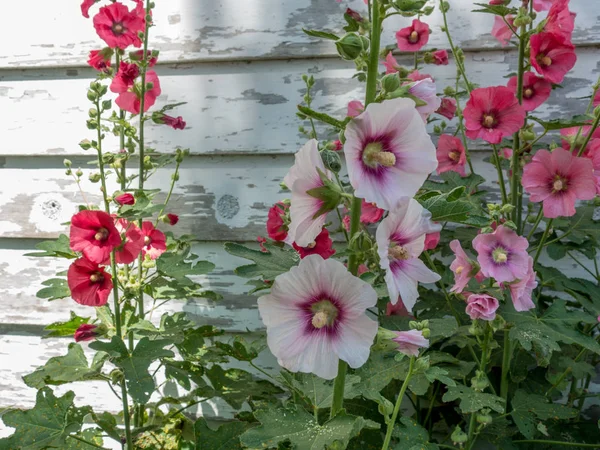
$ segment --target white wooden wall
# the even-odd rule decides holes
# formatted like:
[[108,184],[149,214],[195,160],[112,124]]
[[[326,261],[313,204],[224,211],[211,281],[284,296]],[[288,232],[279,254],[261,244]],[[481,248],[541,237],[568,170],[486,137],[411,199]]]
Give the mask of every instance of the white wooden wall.
[[[187,101],[178,111],[189,124],[184,132],[153,126],[148,134],[151,146],[165,153],[177,146],[190,147],[192,156],[187,160],[175,192],[173,210],[182,216],[176,231],[196,234],[202,241],[195,250],[218,266],[204,281],[207,287],[224,293],[224,300],[218,304],[198,300],[172,306],[189,312],[199,323],[212,323],[236,334],[261,328],[254,298],[247,295],[244,280],[236,278],[231,270],[243,260],[229,256],[221,249],[224,240],[251,241],[264,233],[264,222],[269,206],[283,196],[277,188],[293,159],[293,154],[305,140],[297,131],[296,105],[303,94],[302,73],[312,73],[316,78],[314,106],[342,118],[348,101],[363,98],[363,86],[352,78],[352,65],[337,58],[332,44],[306,37],[301,28],[339,30],[341,15],[347,6],[364,12],[363,0],[346,0],[339,4],[332,0],[156,0],[155,21],[151,42],[162,52],[157,70],[164,91],[157,104]],[[82,200],[74,183],[65,176],[62,161],[67,157],[83,169],[94,156],[79,149],[78,141],[91,136],[85,126],[87,114],[86,87],[95,74],[85,64],[88,51],[101,45],[90,22],[79,15],[79,0],[60,5],[44,0],[30,0],[26,33],[20,20],[12,20],[0,28],[0,300],[0,406],[31,407],[35,393],[19,379],[52,356],[64,354],[67,340],[41,339],[44,325],[67,318],[70,309],[84,315],[92,312],[68,300],[49,303],[35,298],[40,282],[66,267],[62,262],[24,257],[40,240],[56,237]],[[501,47],[489,33],[493,16],[470,13],[472,0],[451,0],[450,20],[457,44],[466,51],[466,65],[475,82],[485,86],[507,83],[503,76],[515,68],[516,50]],[[586,0],[571,0],[572,9],[578,13],[574,40],[578,47],[578,61],[574,71],[538,113],[548,119],[582,112],[598,72],[600,4]],[[76,385],[77,402],[111,410],[120,409],[104,384]],[[441,88],[455,82],[453,63],[445,67],[428,66],[424,71],[433,75]],[[433,32],[428,48],[447,48],[445,37],[440,31],[441,16],[437,11],[427,20]],[[476,171],[493,180],[495,171],[483,161],[487,154],[483,151],[475,155]],[[23,2],[3,2],[3,17],[22,17]],[[385,45],[394,43],[393,32],[410,22],[407,18],[387,22]],[[154,187],[167,187],[170,173],[161,171],[151,180]],[[98,201],[96,184],[82,183],[91,200]],[[205,414],[222,415],[228,411],[207,407]],[[264,366],[275,365],[266,355]],[[0,427],[0,435],[9,433]]]

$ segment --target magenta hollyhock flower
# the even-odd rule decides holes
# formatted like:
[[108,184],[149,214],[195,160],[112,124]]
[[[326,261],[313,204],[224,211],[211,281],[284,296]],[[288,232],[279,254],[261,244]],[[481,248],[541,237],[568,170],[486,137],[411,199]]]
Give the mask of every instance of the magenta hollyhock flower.
[[576,200],[591,200],[596,196],[596,190],[592,162],[589,158],[575,156],[570,152],[559,147],[551,152],[544,150],[537,150],[531,162],[524,167],[522,181],[523,187],[530,195],[530,202],[543,202],[544,217],[555,218],[561,216],[572,216],[576,213],[575,206]]
[[440,106],[435,112],[445,117],[450,120],[454,117],[457,108],[457,104],[455,99],[448,97],[441,98],[441,102]]
[[[144,246],[144,236],[139,228],[135,223],[127,221],[126,219],[118,219],[115,224],[115,225],[121,236],[122,244],[115,249],[115,259],[118,264],[130,264],[137,259]],[[110,259],[107,259],[103,264],[110,264]]]
[[500,42],[502,46],[506,46],[510,40],[513,36],[513,32],[517,29],[514,25],[514,18],[511,14],[504,17],[506,23],[501,16],[495,15],[493,27],[490,33]]
[[432,223],[430,219],[431,215],[414,199],[404,197],[379,225],[376,232],[376,238],[380,260],[380,267],[386,271],[385,278],[389,293],[390,301],[394,304],[401,298],[410,313],[418,297],[417,282],[428,283],[433,283],[439,280],[440,276],[427,268],[419,258],[424,249],[426,234],[442,230],[440,225]]
[[470,294],[467,298],[466,312],[472,320],[481,319],[481,320],[490,321],[494,320],[496,316],[496,311],[499,307],[499,303],[497,299],[487,294]]
[[88,60],[87,62],[89,66],[99,71],[104,71],[111,67],[111,58],[113,54],[113,50],[108,47],[101,50],[94,50],[90,51]]
[[318,255],[309,255],[288,272],[276,277],[270,293],[258,299],[258,310],[267,329],[267,344],[281,366],[293,372],[313,373],[324,379],[333,379],[337,375],[339,358],[345,361],[353,368],[358,368],[367,361],[379,325],[365,314],[366,309],[376,305],[378,295],[369,284],[350,274],[343,264],[332,259],[325,260]]
[[427,250],[431,250],[436,248],[441,238],[441,233],[442,232],[439,231],[435,232],[426,234],[425,238],[424,249]]
[[518,235],[512,230],[500,224],[493,233],[479,234],[473,241],[473,247],[478,253],[477,260],[480,266],[483,276],[493,278],[500,283],[507,282],[511,282],[522,278],[526,276],[528,269],[528,262],[529,256],[527,252],[528,244],[527,239]]
[[104,211],[92,210],[83,210],[74,215],[71,220],[70,233],[70,248],[75,251],[80,251],[87,259],[93,263],[101,264],[110,257],[110,252],[121,244],[121,238],[119,232],[115,226],[113,217]]
[[89,341],[94,340],[98,334],[95,330],[96,330],[97,326],[92,324],[83,324],[79,326],[74,334],[74,339],[76,342]]
[[496,87],[479,88],[472,91],[470,97],[466,104],[464,111],[466,134],[470,139],[480,138],[492,144],[499,144],[504,137],[511,135],[520,129],[524,123],[526,112],[519,103],[512,90],[504,86],[494,86]]
[[307,191],[323,187],[324,184],[317,170],[318,169],[330,180],[331,174],[325,167],[318,150],[318,145],[316,139],[311,139],[295,154],[295,163],[288,173],[284,178],[284,184],[292,191],[290,211],[289,240],[302,247],[312,244],[321,232],[326,220],[326,213],[314,218],[315,214],[322,208],[323,201],[308,194]]
[[576,14],[569,11],[569,0],[555,0],[550,8],[546,19],[546,23],[544,27],[544,31],[556,33],[564,37],[567,42],[571,40],[572,33],[574,29],[574,23]]
[[123,193],[123,194],[116,196],[114,199],[115,202],[120,205],[131,205],[135,204],[135,197],[130,193]]
[[279,241],[285,241],[288,235],[288,228],[284,220],[289,207],[288,205],[282,202],[278,202],[269,209],[266,226],[267,233],[272,240]]
[[454,274],[455,283],[451,290],[451,292],[461,293],[467,285],[471,278],[475,277],[479,283],[484,280],[483,275],[479,272],[479,268],[475,262],[468,257],[458,240],[452,240],[449,245],[455,256],[455,258],[449,267]]
[[386,55],[386,57],[383,64],[386,68],[386,74],[390,74],[398,72],[398,71],[403,67],[399,65],[397,61],[394,57],[391,51]]
[[429,348],[429,340],[424,337],[421,330],[410,330],[408,331],[393,331],[397,336],[391,339],[394,342],[398,344],[398,351],[408,356],[418,357],[420,348]]
[[458,138],[454,136],[444,134],[439,137],[436,154],[438,162],[437,173],[440,174],[445,172],[452,171],[459,173],[462,177],[466,176],[465,166],[466,164],[466,153],[462,141]]
[[428,25],[417,19],[414,19],[411,26],[401,29],[395,34],[397,42],[398,48],[403,51],[410,52],[416,52],[426,45],[429,39],[430,30]]
[[443,49],[432,52],[433,61],[435,65],[448,65],[449,61],[448,60],[448,54],[446,50]]
[[356,196],[375,203],[381,208],[391,210],[399,198],[405,196],[409,197],[415,194],[429,175],[437,166],[435,155],[435,148],[413,101],[404,97],[377,103],[371,103],[364,112],[349,123],[345,131],[346,140],[344,150],[350,182],[354,188]]
[[337,252],[333,249],[333,243],[330,237],[328,230],[324,227],[321,232],[315,239],[315,241],[304,247],[300,247],[295,243],[292,244],[293,248],[299,253],[301,259],[313,254],[316,254],[320,256],[324,259],[327,259]]
[[536,274],[533,268],[533,258],[529,257],[528,264],[528,271],[525,277],[515,282],[508,285],[511,295],[511,297],[515,310],[520,312],[529,310],[535,308],[535,305],[532,300],[532,296],[533,290],[537,287]]
[[424,79],[408,84],[409,88],[408,93],[427,104],[420,106],[415,107],[425,123],[429,115],[437,110],[441,104],[441,99],[436,94],[436,86],[432,79]]
[[160,230],[156,229],[153,223],[149,221],[143,221],[141,230],[143,235],[143,246],[142,250],[144,257],[149,254],[149,258],[153,260],[157,259],[162,254],[167,250],[166,241],[166,236]]
[[348,103],[347,110],[347,117],[356,117],[361,114],[364,110],[365,108],[363,104],[359,101],[357,100],[353,100]]
[[93,23],[97,33],[107,44],[109,47],[114,48],[126,49],[130,45],[137,47],[141,46],[142,42],[137,33],[143,32],[145,28],[145,23],[143,18],[137,10],[131,11],[121,3],[117,2],[101,8],[98,13],[93,19]]
[[409,74],[408,73],[407,78],[413,81],[418,81],[426,79],[430,79],[431,81],[435,81],[431,75],[427,74],[421,74],[418,70],[414,70]]
[[556,0],[532,0],[533,2],[533,7],[536,12],[546,11],[550,9],[552,5]]
[[378,208],[376,204],[367,202],[363,198],[362,202],[361,213],[360,221],[365,224],[370,224],[378,222],[383,216],[385,212],[385,210]]
[[[120,93],[115,102],[120,108],[133,114],[139,114],[141,107],[141,92],[139,84],[133,84],[127,91]],[[161,88],[159,79],[155,71],[148,71],[146,75],[146,84],[151,83],[152,87],[145,92],[144,99],[144,112],[148,111],[149,108],[153,106],[157,98],[161,93]]]
[[105,272],[104,268],[84,257],[75,260],[70,266],[67,273],[67,281],[73,300],[78,303],[83,305],[97,307],[105,305],[108,301],[108,297],[113,287],[111,274]]
[[[551,94],[552,88],[551,83],[541,77],[536,76],[533,72],[525,72],[523,78],[522,106],[525,111],[533,111],[547,100]],[[516,94],[518,81],[516,76],[509,79],[507,86]]]
[[110,86],[110,90],[115,93],[120,93],[127,92],[135,84],[135,80],[139,77],[140,74],[139,67],[135,64],[122,61],[119,66],[118,72],[113,79]]
[[559,34],[550,32],[542,32],[531,36],[530,41],[530,60],[531,64],[539,74],[552,83],[561,83],[566,75],[575,65],[577,58],[574,45]]
[[81,10],[82,14],[85,18],[89,18],[89,10],[98,0],[84,0],[81,4]]

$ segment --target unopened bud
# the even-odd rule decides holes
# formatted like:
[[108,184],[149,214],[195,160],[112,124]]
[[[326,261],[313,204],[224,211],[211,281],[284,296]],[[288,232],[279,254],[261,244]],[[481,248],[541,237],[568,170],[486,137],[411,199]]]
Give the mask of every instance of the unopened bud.
[[82,175],[83,177],[83,172],[79,167],[75,173],[75,174],[79,179]]
[[100,181],[101,177],[102,176],[98,173],[92,173],[89,175],[89,179],[92,183],[96,183]]
[[392,92],[399,88],[400,86],[400,78],[399,78],[397,73],[391,73],[393,74],[388,74],[383,77],[381,82],[382,84],[383,89],[387,92]]
[[354,60],[359,57],[363,50],[363,41],[359,35],[352,33],[348,33],[337,41],[336,40],[336,45],[338,52],[342,57],[343,59],[350,60]]
[[458,444],[463,444],[467,442],[468,438],[467,434],[457,425],[455,429],[450,438],[455,445]]
[[63,163],[65,167],[71,167],[72,163],[69,159],[64,159]]

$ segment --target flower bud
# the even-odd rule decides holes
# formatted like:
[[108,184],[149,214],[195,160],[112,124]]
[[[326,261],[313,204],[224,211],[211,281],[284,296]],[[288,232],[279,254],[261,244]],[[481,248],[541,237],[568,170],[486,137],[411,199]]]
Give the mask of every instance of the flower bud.
[[71,167],[72,163],[69,159],[64,159],[63,163],[65,167]]
[[493,420],[491,415],[490,414],[490,409],[488,408],[483,408],[481,411],[476,414],[476,421],[480,424],[484,426],[491,424],[492,420]]
[[81,141],[80,141],[79,145],[83,150],[87,150],[91,148],[92,146],[90,141],[86,139],[85,139]]
[[449,97],[453,97],[456,93],[455,89],[450,86],[446,86],[443,91],[444,95],[448,96]]
[[116,196],[114,199],[115,202],[120,205],[131,205],[135,204],[135,200],[134,196],[130,193],[123,193],[123,194]]
[[330,170],[335,173],[339,173],[342,167],[341,160],[339,154],[334,151],[330,150],[325,150],[321,152],[321,157],[326,168]]
[[79,167],[75,173],[75,174],[79,179],[83,174],[83,172]]
[[423,372],[430,368],[430,361],[428,357],[420,357],[416,360],[415,365],[415,371],[423,371]]
[[487,377],[483,371],[477,370],[476,372],[476,376],[471,379],[471,387],[475,390],[481,392],[482,392],[489,386],[489,382],[487,378]]
[[350,60],[354,60],[359,57],[363,50],[363,42],[360,36],[356,34],[352,33],[348,33],[337,41],[335,42],[338,52],[343,59]]
[[393,74],[388,74],[383,77],[381,81],[383,89],[387,92],[392,92],[399,88],[400,86],[400,80],[397,73],[391,73]]
[[422,334],[424,338],[428,339],[429,338],[431,333],[429,328],[426,328],[422,330]]
[[418,327],[418,322],[414,321],[410,321],[409,324],[409,329],[414,330],[412,329],[417,329]]
[[178,223],[179,219],[178,215],[170,213],[168,213],[159,217],[159,220],[172,226],[176,225]]
[[68,176],[72,175],[72,171],[70,168],[66,170],[65,173],[67,176]]
[[467,434],[457,425],[455,429],[450,438],[455,445],[459,444],[463,444],[467,442],[468,438]]
[[524,128],[526,129],[521,129],[519,132],[520,139],[523,141],[531,141],[535,139],[536,137],[535,133],[530,129]]
[[144,259],[142,263],[142,267],[146,269],[150,269],[156,267],[156,261],[151,259]]
[[92,173],[89,175],[89,179],[92,183],[96,183],[100,181],[101,177],[100,173]]

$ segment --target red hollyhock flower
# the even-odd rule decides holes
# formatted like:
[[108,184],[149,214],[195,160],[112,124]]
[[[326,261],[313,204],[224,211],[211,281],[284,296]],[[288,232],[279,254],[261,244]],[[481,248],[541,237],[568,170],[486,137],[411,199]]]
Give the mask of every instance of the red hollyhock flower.
[[113,50],[108,47],[101,50],[94,50],[90,51],[89,58],[87,62],[91,67],[99,71],[104,71],[111,66],[111,58],[113,54]]
[[437,173],[440,174],[445,172],[452,171],[459,173],[462,177],[466,176],[465,168],[466,160],[466,154],[463,144],[459,138],[449,135],[444,134],[439,137],[436,154],[438,162]]
[[136,64],[132,64],[125,62],[121,62],[117,73],[110,85],[110,90],[115,93],[121,93],[126,92],[133,86],[140,73],[139,68]]
[[155,112],[152,117],[154,122],[160,124],[164,124],[169,126],[174,129],[178,130],[182,130],[186,127],[186,123],[181,116],[176,118],[163,113]]
[[429,39],[430,30],[428,25],[417,19],[414,19],[411,26],[399,30],[396,34],[397,45],[400,50],[410,52],[415,52],[420,50],[425,45],[426,45]]
[[121,238],[119,232],[115,226],[114,220],[110,215],[103,211],[91,210],[84,210],[74,215],[71,220],[70,233],[70,246],[73,251],[81,251],[88,260],[94,263],[101,264],[109,258],[111,251],[121,244]]
[[143,32],[145,28],[145,23],[143,17],[138,12],[139,4],[135,11],[131,11],[123,4],[117,2],[100,8],[99,12],[93,19],[94,26],[99,37],[103,39],[109,47],[124,49],[131,45],[136,47],[140,47],[142,43],[137,33]]
[[115,225],[117,229],[121,234],[122,244],[116,249],[115,256],[116,262],[119,264],[130,264],[136,260],[145,244],[145,239],[143,234],[137,225],[124,219],[118,219]]
[[367,202],[363,198],[362,203],[360,221],[365,224],[370,224],[378,222],[384,216],[385,210],[378,208],[375,203]]
[[288,229],[284,219],[287,213],[289,206],[282,202],[278,202],[270,208],[266,225],[267,232],[270,238],[276,241],[284,241],[288,235]]
[[155,260],[163,253],[166,251],[166,237],[161,231],[157,230],[151,222],[146,221],[142,223],[142,232],[144,236],[144,243],[143,252],[144,256],[149,255],[150,259]]
[[85,18],[89,18],[89,10],[93,4],[97,2],[99,0],[84,0],[81,5],[81,10],[82,14]]
[[98,335],[95,331],[98,326],[91,324],[81,324],[78,328],[74,334],[74,338],[76,342],[89,341],[94,340]]
[[436,65],[448,65],[449,61],[448,60],[448,55],[447,51],[442,49],[443,50],[438,50],[434,52],[432,52],[433,62]]
[[470,139],[480,138],[492,144],[499,144],[503,137],[511,135],[523,126],[526,113],[511,90],[504,86],[495,86],[497,87],[479,88],[472,91],[469,100],[466,104],[464,111],[466,134]]
[[[547,100],[551,94],[552,84],[543,78],[537,76],[532,72],[525,72],[523,78],[522,106],[525,111],[533,111]],[[518,81],[516,76],[509,79],[507,86],[516,93]]]
[[169,213],[165,215],[166,216],[170,225],[173,226],[177,224],[179,220],[179,216],[175,214]]
[[301,259],[309,255],[316,254],[320,255],[323,259],[327,259],[333,255],[335,251],[332,247],[332,241],[326,228],[323,228],[320,234],[318,235],[313,243],[306,247],[301,247],[294,243],[293,242],[293,247],[300,255]]
[[576,14],[569,11],[568,4],[569,6],[569,0],[556,0],[551,6],[547,16],[547,20],[544,27],[544,31],[556,33],[563,36],[566,40],[570,41],[574,27],[574,23]]
[[566,75],[575,65],[577,58],[574,46],[562,36],[555,33],[544,32],[532,35],[530,39],[530,62],[537,72],[549,81],[553,83],[561,83]]
[[[120,108],[133,114],[139,114],[141,106],[141,94],[139,85],[135,85],[124,92],[120,93],[115,102]],[[144,98],[144,112],[154,105],[156,99],[161,93],[160,82],[157,75],[154,71],[148,71],[146,75],[146,83],[152,83],[152,88],[146,91]]]
[[82,305],[98,307],[106,304],[110,293],[113,287],[111,274],[105,272],[104,268],[84,258],[79,258],[72,263],[68,270],[67,277],[67,282],[70,289],[73,300]]
[[114,198],[115,202],[120,205],[131,205],[135,204],[135,200],[134,196],[130,193],[124,193]]
[[441,100],[441,104],[439,108],[435,112],[445,117],[450,120],[454,117],[457,108],[457,104],[455,99],[447,97],[443,97]]

